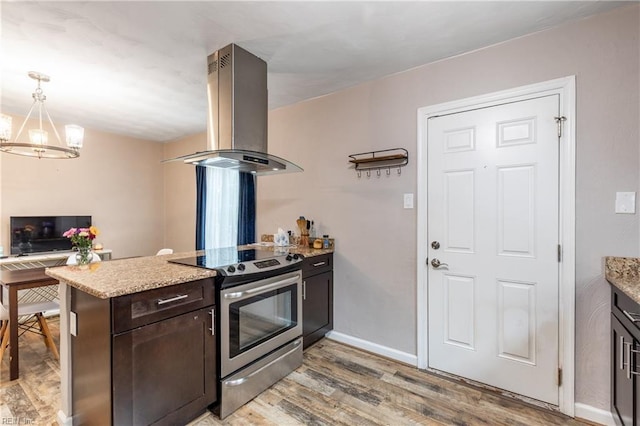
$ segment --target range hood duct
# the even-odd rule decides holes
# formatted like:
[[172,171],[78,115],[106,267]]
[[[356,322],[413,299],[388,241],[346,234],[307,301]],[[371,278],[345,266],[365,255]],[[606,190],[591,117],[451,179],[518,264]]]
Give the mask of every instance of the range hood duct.
[[229,169],[261,175],[304,171],[300,167],[284,159],[267,153],[267,116],[268,112],[267,89],[267,64],[263,60],[234,44],[230,44],[208,56],[208,117],[207,128],[208,150],[176,158],[168,161],[183,161],[188,164]]

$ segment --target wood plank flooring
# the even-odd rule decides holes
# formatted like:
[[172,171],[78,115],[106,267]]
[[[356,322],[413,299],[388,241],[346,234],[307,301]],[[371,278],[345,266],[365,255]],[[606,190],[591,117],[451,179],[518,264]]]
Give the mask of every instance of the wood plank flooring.
[[[557,413],[546,411],[503,396],[444,378],[325,339],[305,352],[303,366],[276,384],[223,421],[208,412],[189,424],[193,426],[224,425],[475,425],[580,425],[585,424]],[[0,423],[7,418],[13,419],[14,424],[55,425],[59,401],[59,385],[60,375],[57,361],[47,352],[40,336],[28,335],[20,340],[21,376],[18,381],[8,382],[8,355],[3,359],[0,368]],[[54,334],[58,336],[58,320],[54,318],[48,320]],[[14,419],[23,419],[21,424]]]

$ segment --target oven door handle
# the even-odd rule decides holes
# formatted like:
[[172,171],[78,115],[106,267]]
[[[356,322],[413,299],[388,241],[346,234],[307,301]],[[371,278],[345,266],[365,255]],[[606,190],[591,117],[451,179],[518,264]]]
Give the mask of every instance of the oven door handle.
[[223,297],[226,299],[237,299],[245,296],[246,295],[250,295],[267,291],[290,284],[297,282],[300,278],[300,275],[299,275],[282,280],[270,284],[247,290],[238,292],[225,293]]
[[256,375],[260,374],[261,372],[270,367],[281,360],[297,350],[302,341],[298,340],[293,343],[293,348],[282,355],[266,364],[255,371],[243,377],[237,379],[225,381],[224,384],[226,386],[238,386],[244,383],[249,380]]

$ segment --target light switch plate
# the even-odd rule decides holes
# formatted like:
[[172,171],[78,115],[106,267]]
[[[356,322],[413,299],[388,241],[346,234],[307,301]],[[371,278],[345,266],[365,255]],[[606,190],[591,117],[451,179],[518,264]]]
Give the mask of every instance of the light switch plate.
[[77,316],[75,312],[71,311],[70,310],[69,321],[70,334],[74,336],[77,336]]
[[635,214],[635,206],[636,192],[616,192],[615,212],[621,214]]
[[404,203],[403,205],[404,209],[413,209],[414,207],[413,193],[405,193],[404,196]]

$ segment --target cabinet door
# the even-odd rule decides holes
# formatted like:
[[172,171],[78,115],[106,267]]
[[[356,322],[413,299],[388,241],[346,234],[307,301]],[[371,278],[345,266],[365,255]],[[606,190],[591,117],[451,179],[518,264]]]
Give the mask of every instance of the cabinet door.
[[616,317],[612,313],[611,317],[612,343],[611,341],[612,365],[611,408],[617,423],[627,426],[634,426],[634,376],[627,378],[627,368],[630,361],[628,345],[633,343],[633,338]]
[[211,307],[164,320],[117,335],[113,336],[113,424],[122,425],[178,424],[187,422],[216,400],[215,338],[212,334],[212,320]]
[[329,331],[333,328],[333,274],[331,271],[305,278],[303,282],[303,347],[306,348],[321,338]]

